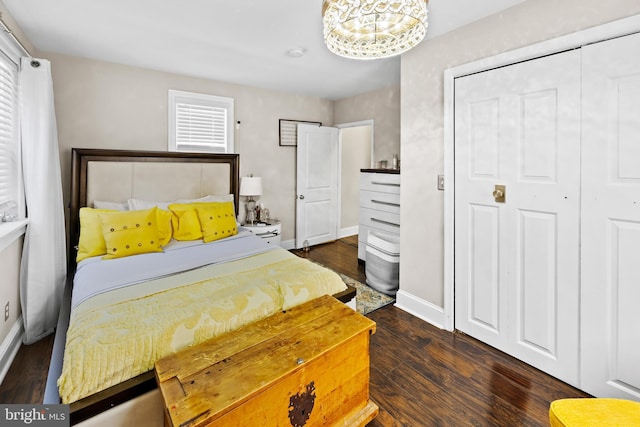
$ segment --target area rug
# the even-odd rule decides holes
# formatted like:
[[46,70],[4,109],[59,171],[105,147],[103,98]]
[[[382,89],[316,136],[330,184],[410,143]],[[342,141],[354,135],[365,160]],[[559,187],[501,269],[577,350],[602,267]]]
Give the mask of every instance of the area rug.
[[338,273],[345,283],[356,288],[356,310],[361,314],[365,315],[375,310],[395,302],[395,298],[382,293],[358,281],[343,274]]
[[[335,273],[341,277],[345,284],[352,286],[356,289],[356,311],[364,315],[395,302],[395,298],[380,292],[348,276],[338,272]],[[310,261],[335,272],[335,270],[333,270],[319,262],[310,259]]]

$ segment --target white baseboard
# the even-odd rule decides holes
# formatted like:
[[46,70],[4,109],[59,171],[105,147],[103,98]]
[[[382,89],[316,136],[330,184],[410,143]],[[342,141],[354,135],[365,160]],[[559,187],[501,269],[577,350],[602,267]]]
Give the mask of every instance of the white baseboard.
[[293,240],[281,241],[281,242],[280,246],[285,249],[290,250],[295,248],[295,239],[291,239]]
[[359,227],[358,225],[350,227],[344,228],[343,228],[338,231],[338,239],[339,239],[351,236],[356,235],[359,233]]
[[396,296],[395,306],[441,329],[445,329],[445,321],[446,317],[443,308],[420,298],[400,289]]
[[20,316],[13,325],[6,337],[0,345],[0,383],[2,383],[21,345],[24,333],[22,317]]

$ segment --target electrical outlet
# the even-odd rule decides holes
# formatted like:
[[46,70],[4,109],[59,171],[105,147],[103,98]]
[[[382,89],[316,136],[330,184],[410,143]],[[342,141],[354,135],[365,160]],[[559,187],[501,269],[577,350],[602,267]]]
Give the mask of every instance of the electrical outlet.
[[8,301],[5,306],[5,314],[4,318],[5,322],[9,319],[10,311],[10,304]]
[[444,175],[438,175],[437,178],[437,189],[440,190],[444,190]]

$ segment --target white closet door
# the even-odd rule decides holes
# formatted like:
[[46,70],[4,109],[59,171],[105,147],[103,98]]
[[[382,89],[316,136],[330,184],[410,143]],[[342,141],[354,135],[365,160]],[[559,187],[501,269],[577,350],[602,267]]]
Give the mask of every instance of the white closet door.
[[582,318],[581,322],[582,360],[582,389],[594,395],[626,398],[640,400],[640,247],[640,54],[640,35],[636,34],[583,47],[583,198],[582,221]]
[[[455,90],[455,314],[456,328],[514,356],[573,385],[578,383],[579,265],[580,112],[580,52],[570,51],[456,79]],[[506,186],[505,203],[496,202],[492,194],[497,184]]]

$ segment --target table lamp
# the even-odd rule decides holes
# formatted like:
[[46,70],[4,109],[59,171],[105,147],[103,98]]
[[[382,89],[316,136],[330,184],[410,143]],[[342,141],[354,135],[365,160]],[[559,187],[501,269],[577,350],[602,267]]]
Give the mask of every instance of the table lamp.
[[262,177],[254,177],[252,174],[247,177],[241,177],[240,190],[239,196],[247,196],[248,198],[245,204],[246,212],[245,219],[245,223],[253,224],[257,221],[255,208],[256,206],[253,196],[260,196],[262,193]]

